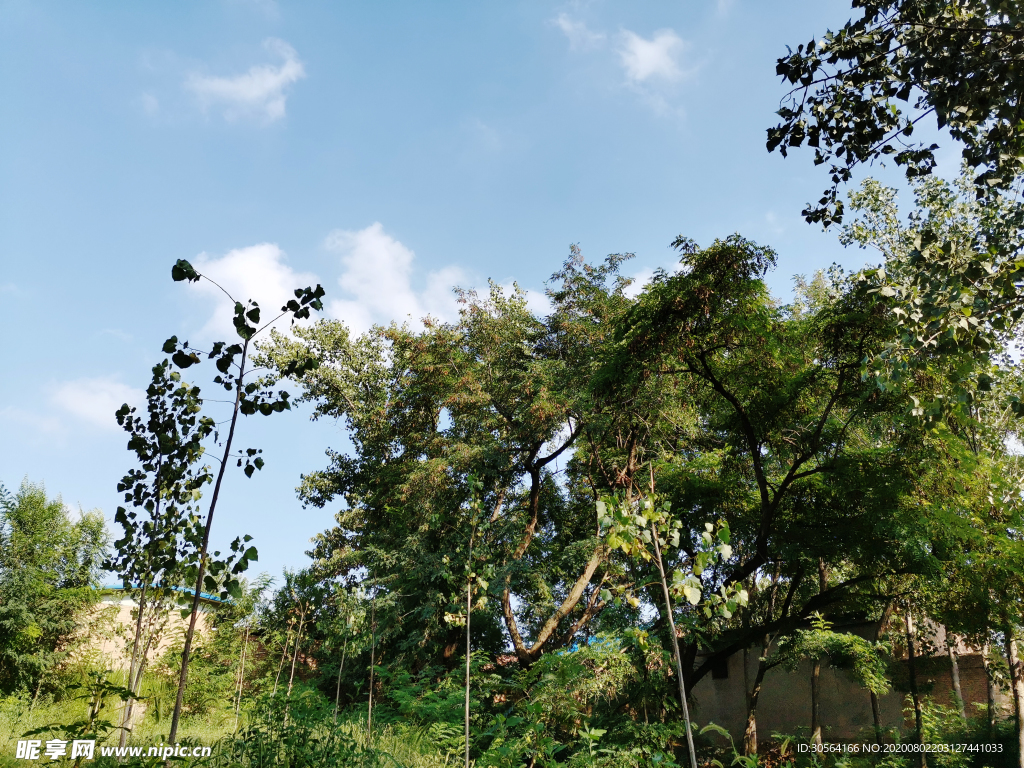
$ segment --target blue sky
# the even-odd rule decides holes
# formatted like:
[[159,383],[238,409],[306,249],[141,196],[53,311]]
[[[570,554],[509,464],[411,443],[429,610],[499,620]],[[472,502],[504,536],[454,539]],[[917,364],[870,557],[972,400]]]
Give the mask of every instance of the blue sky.
[[[842,250],[835,235],[803,223],[798,211],[819,194],[827,179],[803,151],[786,160],[763,149],[783,89],[773,71],[778,55],[850,17],[849,0],[611,2],[281,3],[257,0],[160,3],[1,2],[0,21],[0,296],[5,306],[0,337],[0,481],[13,490],[27,476],[74,506],[103,509],[110,518],[118,502],[115,483],[131,464],[112,412],[124,401],[138,402],[163,340],[172,334],[202,342],[227,335],[225,306],[214,293],[170,282],[170,265],[183,257],[222,279],[230,289],[274,306],[290,288],[319,280],[327,291],[328,313],[362,329],[375,322],[455,315],[450,287],[517,282],[538,297],[574,242],[593,260],[615,251],[636,253],[625,272],[642,277],[675,261],[667,245],[680,233],[707,244],[734,231],[778,249],[781,261],[771,287],[785,296],[792,276],[839,262],[857,268],[866,255]],[[263,447],[268,466],[251,480],[230,476],[212,538],[221,545],[236,534],[251,533],[261,553],[258,571],[305,565],[309,537],[331,525],[333,510],[302,509],[294,494],[300,473],[324,466],[324,449],[346,445],[340,424],[308,422],[308,409],[269,418],[251,417],[240,426],[239,445]]]

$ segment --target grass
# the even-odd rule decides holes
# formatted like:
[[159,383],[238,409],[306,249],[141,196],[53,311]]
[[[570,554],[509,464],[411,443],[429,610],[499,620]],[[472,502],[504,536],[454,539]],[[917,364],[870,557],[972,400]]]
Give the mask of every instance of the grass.
[[[14,759],[17,741],[23,738],[26,732],[55,724],[65,725],[86,718],[88,710],[88,703],[80,700],[66,700],[54,703],[44,702],[31,709],[29,697],[7,697],[0,700],[0,766],[6,767],[8,758],[11,765],[19,764]],[[234,725],[233,712],[213,712],[203,718],[183,719],[179,732],[182,740],[194,740],[204,744],[209,744],[232,733]],[[166,716],[159,723],[151,713],[147,713],[129,736],[128,744],[148,747],[160,743],[166,739],[170,723]],[[120,701],[110,700],[101,715],[112,721],[118,721]],[[117,745],[120,734],[115,730],[99,743]],[[45,735],[32,738],[45,740]],[[59,737],[56,728],[53,737]]]
[[[54,724],[65,725],[82,719],[87,715],[88,701],[71,699],[55,702],[41,701],[31,708],[29,696],[0,697],[0,768],[14,768],[28,763],[15,759],[17,741],[28,731]],[[428,734],[422,730],[395,724],[385,724],[374,728],[373,747],[387,758],[386,762],[397,768],[443,768],[454,763],[450,755],[446,760],[434,747]],[[204,717],[184,718],[179,729],[179,740],[213,746],[220,740],[233,735],[235,728],[234,712],[228,709],[212,710]],[[127,739],[128,746],[140,746],[147,749],[166,740],[170,722],[166,712],[158,721],[156,708],[151,707]],[[367,740],[365,716],[349,713],[338,722],[337,731],[351,738],[360,746],[366,746]],[[102,715],[112,721],[117,721],[120,701],[113,699],[108,701]],[[116,730],[96,744],[117,745],[119,737]],[[32,737],[46,741],[47,735],[37,735]],[[52,738],[62,738],[56,729]],[[239,725],[244,725],[244,715]]]
[[[373,746],[403,768],[444,768],[460,761],[446,758],[437,752],[427,733],[422,729],[387,724],[374,729]],[[360,717],[339,724],[339,728],[355,739],[360,746],[366,746],[366,718]]]

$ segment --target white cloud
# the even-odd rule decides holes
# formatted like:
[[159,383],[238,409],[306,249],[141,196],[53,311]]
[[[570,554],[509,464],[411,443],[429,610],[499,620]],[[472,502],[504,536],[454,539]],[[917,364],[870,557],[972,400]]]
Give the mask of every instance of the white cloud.
[[[320,281],[314,274],[294,271],[286,262],[286,255],[276,244],[264,243],[232,250],[218,258],[202,253],[192,262],[195,268],[210,279],[188,284],[194,292],[213,301],[215,305],[214,312],[199,334],[204,340],[219,339],[229,340],[236,338],[232,322],[234,305],[224,292],[242,303],[251,298],[259,304],[263,323],[277,316],[285,302],[294,297],[294,289],[315,285]],[[284,329],[289,326],[289,319],[283,318],[275,326]],[[209,281],[215,281],[224,291]]]
[[[339,255],[340,271],[336,289],[328,288],[324,315],[344,321],[355,333],[363,333],[373,326],[409,322],[414,328],[422,328],[422,319],[428,316],[445,322],[457,320],[459,307],[453,288],[474,286],[474,280],[461,268],[452,264],[424,273],[416,269],[416,253],[390,235],[379,222],[360,230],[334,230],[325,239],[325,248]],[[315,285],[319,280],[315,275],[293,270],[286,262],[286,254],[275,244],[266,243],[230,251],[219,258],[202,253],[193,262],[194,267],[237,299],[254,298],[260,305],[264,322],[275,316],[281,305],[293,295],[294,288]],[[220,289],[208,280],[188,284],[194,294],[214,303],[213,315],[195,334],[201,342],[233,338],[233,304]],[[544,292],[526,291],[527,306],[533,312],[544,315],[551,310]],[[282,318],[277,325],[282,331],[289,327],[289,318]],[[512,291],[511,280],[501,284],[507,293]],[[488,288],[479,288],[477,293],[486,297]]]
[[6,406],[0,410],[0,422],[7,422],[15,426],[9,434],[17,434],[20,439],[25,438],[31,445],[39,445],[55,438],[59,445],[63,445],[67,430],[60,418],[50,415],[41,415],[28,410],[12,406]]
[[204,108],[214,105],[222,107],[225,118],[230,120],[250,116],[260,116],[270,121],[284,117],[286,110],[286,88],[305,76],[304,67],[293,48],[282,40],[270,38],[263,43],[265,49],[281,57],[283,61],[280,66],[266,64],[253,66],[244,74],[231,77],[208,76],[194,73],[187,78],[184,86],[195,94]]
[[57,386],[50,394],[50,400],[53,405],[84,422],[94,426],[114,430],[119,429],[114,414],[125,403],[138,407],[145,403],[145,392],[129,386],[110,377],[99,378],[83,378],[65,382]]
[[450,265],[426,275],[423,290],[417,291],[412,284],[415,255],[413,251],[385,232],[381,224],[377,222],[359,231],[337,230],[329,234],[324,247],[339,254],[343,271],[337,282],[346,298],[336,299],[327,305],[328,315],[344,321],[356,333],[364,332],[375,324],[411,321],[414,326],[427,315],[443,320],[453,320],[457,315],[457,303],[452,292],[453,286],[466,283],[466,276],[460,268]]
[[651,39],[644,38],[629,30],[624,30],[621,37],[622,43],[619,49],[619,55],[629,81],[635,84],[645,83],[651,80],[674,81],[681,79],[685,72],[679,67],[678,57],[686,47],[686,42],[670,29],[656,31]]
[[570,49],[575,50],[580,50],[593,48],[602,44],[606,38],[606,34],[590,30],[584,22],[572,20],[566,13],[562,13],[551,21],[565,34],[569,41]]
[[635,274],[631,276],[633,281],[624,291],[625,295],[631,299],[635,299],[647,286],[651,281],[655,274],[655,270],[648,267],[644,267]]
[[159,112],[160,106],[158,98],[149,92],[144,92],[141,97],[141,102],[143,110],[147,115],[151,116],[155,115]]

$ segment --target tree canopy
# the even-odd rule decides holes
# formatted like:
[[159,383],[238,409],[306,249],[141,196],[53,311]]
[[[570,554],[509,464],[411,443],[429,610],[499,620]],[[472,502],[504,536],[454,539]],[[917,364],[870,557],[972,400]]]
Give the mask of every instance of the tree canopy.
[[[933,506],[944,474],[943,447],[905,407],[908,394],[929,398],[940,382],[923,379],[886,392],[861,375],[862,360],[894,333],[893,317],[839,273],[803,282],[792,305],[783,306],[768,293],[763,278],[776,262],[773,251],[734,235],[703,249],[683,238],[675,242],[682,256],[678,271],[659,273],[635,299],[618,273],[621,255],[591,266],[575,251],[551,281],[549,314],[531,314],[522,295],[493,287],[486,297],[463,291],[461,317],[454,324],[427,320],[422,330],[394,325],[355,338],[339,321],[326,321],[275,339],[266,360],[283,368],[312,355],[319,363],[299,380],[318,417],[345,418],[355,450],[330,452],[330,467],[305,475],[300,492],[307,503],[326,505],[343,498],[336,527],[317,537],[311,554],[322,576],[364,579],[391,620],[390,652],[421,665],[458,655],[463,556],[470,535],[471,476],[479,477],[490,526],[479,542],[487,553],[473,643],[498,654],[507,644],[522,665],[594,632],[636,626],[643,603],[655,610],[654,630],[666,631],[652,563],[634,560],[600,538],[594,501],[614,491],[641,492],[653,481],[681,525],[680,545],[667,566],[692,570],[705,522],[722,521],[732,533],[729,558],[699,570],[703,594],[749,586],[753,603],[745,624],[686,602],[675,609],[684,639],[684,675],[698,681],[721,659],[771,634],[792,632],[816,612],[868,616],[882,612],[885,582],[901,574],[936,574],[943,565]],[[824,591],[808,576],[822,568],[831,574]],[[639,596],[635,603],[608,599],[626,593]]]
[[778,112],[783,121],[768,131],[767,149],[787,154],[789,148],[805,145],[815,148],[814,164],[829,164],[832,183],[816,205],[810,203],[804,211],[806,219],[827,224],[842,221],[844,208],[838,188],[851,179],[854,167],[890,157],[912,178],[933,172],[938,145],[911,139],[919,122],[931,117],[961,145],[963,160],[976,173],[975,188],[980,198],[1010,189],[1020,175],[1024,146],[1024,127],[1020,112],[1024,79],[1021,68],[1024,57],[1021,4],[1016,0],[854,0],[851,6],[862,14],[839,29],[802,44],[778,60],[777,72],[791,87]]
[[48,499],[44,487],[25,480],[15,494],[0,493],[0,691],[7,693],[26,688],[37,690],[45,675],[65,659],[75,643],[80,610],[95,600],[97,582],[107,543],[102,513],[94,511],[73,515],[60,498]]

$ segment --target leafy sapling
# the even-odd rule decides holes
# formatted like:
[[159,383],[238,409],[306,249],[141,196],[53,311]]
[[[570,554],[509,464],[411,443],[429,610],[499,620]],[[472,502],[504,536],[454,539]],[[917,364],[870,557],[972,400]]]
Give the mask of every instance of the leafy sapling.
[[324,628],[329,639],[328,644],[336,649],[337,640],[342,640],[342,649],[336,683],[333,722],[336,726],[340,702],[341,683],[349,640],[353,637],[357,626],[366,618],[363,604],[365,600],[365,593],[360,586],[352,592],[336,584],[333,596],[336,611]]
[[[118,507],[115,518],[125,534],[115,542],[115,552],[103,566],[118,575],[124,588],[135,592],[137,611],[127,685],[133,696],[138,692],[152,635],[143,648],[144,620],[148,608],[158,609],[162,603],[175,597],[173,590],[184,577],[184,538],[203,484],[210,481],[209,468],[197,466],[204,452],[202,443],[214,430],[213,419],[200,415],[202,402],[197,388],[183,381],[171,362],[166,359],[153,367],[145,415],[137,414],[137,410],[125,403],[116,413],[117,422],[129,435],[128,447],[138,458],[139,467],[131,469],[117,485],[126,505]],[[120,747],[125,745],[134,699],[130,698],[123,711]]]
[[[257,556],[256,549],[236,539],[231,550],[239,555],[230,571],[208,556],[210,533],[225,471],[230,460],[235,459],[248,478],[264,464],[259,450],[250,448],[233,455],[232,448],[239,414],[243,415],[279,413],[290,409],[289,394],[282,390],[273,392],[270,381],[252,377],[258,371],[249,367],[249,357],[256,338],[278,320],[289,314],[292,322],[309,318],[312,310],[321,310],[324,291],[320,285],[295,290],[294,297],[284,304],[276,317],[261,325],[261,309],[255,301],[249,300],[244,304],[233,297],[217,283],[199,272],[187,261],[179,259],[172,268],[172,279],[177,282],[207,280],[223,292],[234,303],[233,322],[238,341],[232,343],[217,341],[206,355],[215,365],[218,373],[213,381],[234,395],[232,413],[205,523],[195,529],[190,542],[198,551],[194,571],[194,591],[188,628],[186,632],[175,705],[168,740],[175,740],[180,719],[191,651],[201,594],[204,588],[217,589],[221,580],[227,593],[237,598],[242,594],[237,578]],[[185,369],[201,362],[200,352],[172,336],[162,348],[178,368]],[[316,360],[305,359],[286,366],[281,375],[297,376],[316,366]]]
[[[680,651],[673,612],[672,595],[684,597],[691,606],[697,607],[709,618],[716,615],[728,618],[748,602],[748,593],[738,584],[723,584],[717,592],[708,592],[700,578],[716,561],[726,562],[732,555],[729,527],[724,522],[716,526],[708,522],[698,538],[689,573],[678,568],[673,571],[670,583],[665,570],[662,549],[670,547],[679,548],[681,523],[670,516],[671,506],[668,501],[659,503],[653,492],[648,496],[624,496],[620,494],[597,501],[597,511],[599,530],[612,550],[620,549],[628,556],[654,562],[659,575],[675,660],[680,701],[684,717],[691,768],[696,768],[696,758],[682,668]],[[639,601],[632,590],[620,589],[614,599],[621,600],[623,595],[630,605],[637,608]],[[602,600],[613,600],[612,590],[603,589]]]

